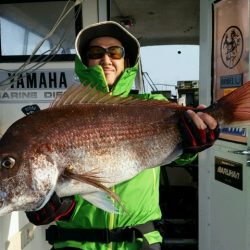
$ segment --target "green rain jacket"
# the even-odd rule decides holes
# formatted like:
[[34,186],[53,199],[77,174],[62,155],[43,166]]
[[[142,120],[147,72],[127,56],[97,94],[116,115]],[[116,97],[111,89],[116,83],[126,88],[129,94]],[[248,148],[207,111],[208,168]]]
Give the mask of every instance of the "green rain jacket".
[[[149,221],[159,220],[161,217],[161,213],[159,205],[159,189],[160,167],[157,167],[145,170],[132,179],[117,185],[111,189],[120,197],[121,201],[126,207],[126,212],[118,205],[120,213],[116,214],[106,212],[94,206],[85,200],[80,195],[76,195],[75,198],[77,204],[74,212],[69,221],[58,221],[57,226],[65,228],[100,228],[111,229],[136,225],[143,224]],[[64,247],[73,247],[86,250],[112,250],[125,249],[136,250],[141,248],[142,243],[142,239],[138,239],[137,241],[132,243],[128,242],[112,242],[107,244],[91,242],[80,242],[72,241],[58,242],[53,245],[56,250]],[[86,67],[77,56],[75,69],[80,81],[86,85],[90,84],[103,92],[109,92],[108,86],[101,66]],[[134,82],[138,69],[138,63],[130,68],[126,68],[118,81],[112,90],[112,95],[117,95],[128,96]],[[154,231],[144,235],[150,244],[161,242],[162,238],[158,231]],[[166,99],[161,95],[142,94],[138,97],[148,99]]]

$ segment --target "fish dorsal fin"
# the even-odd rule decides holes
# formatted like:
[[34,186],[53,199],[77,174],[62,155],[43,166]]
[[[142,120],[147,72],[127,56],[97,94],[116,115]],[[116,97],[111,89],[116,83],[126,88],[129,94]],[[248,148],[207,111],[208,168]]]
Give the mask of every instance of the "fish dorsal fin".
[[123,98],[119,96],[112,96],[111,93],[104,93],[99,91],[94,87],[89,86],[91,85],[85,86],[84,86],[80,84],[75,84],[71,86],[70,86],[62,95],[56,98],[50,106],[51,107],[57,107],[65,105],[80,104],[94,103],[97,104],[97,103],[102,104],[113,104],[117,103],[121,104],[130,103],[134,101],[141,101],[141,100],[131,97]]
[[188,108],[172,103],[168,102],[164,100],[155,100],[141,99],[134,96],[123,97],[119,96],[112,96],[111,93],[104,93],[89,85],[85,86],[81,84],[74,84],[67,89],[63,94],[54,100],[50,107],[59,107],[64,105],[81,104],[107,104],[138,105],[143,105],[150,106],[154,105],[161,106],[168,106],[168,108],[179,109],[186,109]]

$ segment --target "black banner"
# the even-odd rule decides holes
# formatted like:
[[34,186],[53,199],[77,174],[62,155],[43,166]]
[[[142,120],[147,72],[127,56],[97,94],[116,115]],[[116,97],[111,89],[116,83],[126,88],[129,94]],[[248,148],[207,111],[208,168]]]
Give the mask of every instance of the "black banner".
[[240,190],[243,190],[243,170],[242,164],[225,159],[217,157],[215,157],[215,178],[216,180],[231,186]]

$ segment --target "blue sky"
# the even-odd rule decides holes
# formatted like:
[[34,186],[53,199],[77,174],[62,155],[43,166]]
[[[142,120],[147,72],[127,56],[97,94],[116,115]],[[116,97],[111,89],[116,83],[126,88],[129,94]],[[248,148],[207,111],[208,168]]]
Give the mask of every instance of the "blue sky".
[[[176,85],[177,81],[186,80],[199,80],[199,45],[164,45],[162,46],[153,46],[141,47],[141,51],[142,67],[143,72],[147,72],[152,80],[156,84],[165,84]],[[159,89],[163,86],[159,85],[158,87]]]

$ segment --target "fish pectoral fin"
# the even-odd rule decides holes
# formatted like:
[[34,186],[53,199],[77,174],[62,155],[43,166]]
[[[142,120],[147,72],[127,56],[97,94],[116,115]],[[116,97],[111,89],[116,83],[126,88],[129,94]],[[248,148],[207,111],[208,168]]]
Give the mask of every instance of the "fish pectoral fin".
[[98,191],[96,192],[95,192],[87,194],[83,194],[82,197],[89,202],[95,206],[107,212],[112,213],[118,214],[119,212],[119,210],[115,207],[114,203],[110,197],[108,196],[106,192]]
[[95,187],[99,189],[104,193],[114,199],[114,201],[118,202],[122,207],[124,207],[121,203],[119,196],[117,195],[108,188],[104,186],[101,182],[101,179],[94,173],[76,174],[71,172],[70,170],[66,169],[63,174],[63,176],[76,180],[80,182],[86,183]]

